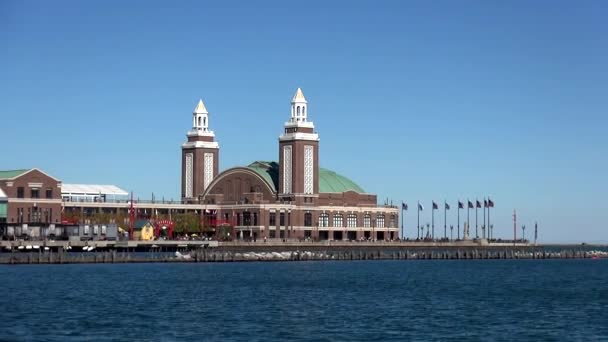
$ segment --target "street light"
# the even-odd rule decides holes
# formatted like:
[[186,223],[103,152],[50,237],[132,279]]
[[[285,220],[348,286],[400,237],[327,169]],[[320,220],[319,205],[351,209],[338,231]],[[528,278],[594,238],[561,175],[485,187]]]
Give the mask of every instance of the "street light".
[[287,238],[290,239],[291,237],[291,229],[292,231],[291,222],[291,209],[288,209],[288,219],[287,232],[288,234]]

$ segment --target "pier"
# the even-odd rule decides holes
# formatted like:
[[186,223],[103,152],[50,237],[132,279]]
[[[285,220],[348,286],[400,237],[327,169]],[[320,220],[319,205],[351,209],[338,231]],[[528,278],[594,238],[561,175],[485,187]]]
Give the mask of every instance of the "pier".
[[0,264],[55,264],[88,263],[213,262],[345,260],[462,260],[485,259],[565,259],[608,258],[608,248],[604,246],[574,245],[541,245],[496,243],[492,244],[467,241],[451,242],[283,242],[258,242],[254,243],[206,241],[95,241],[81,242],[53,241],[1,241]]

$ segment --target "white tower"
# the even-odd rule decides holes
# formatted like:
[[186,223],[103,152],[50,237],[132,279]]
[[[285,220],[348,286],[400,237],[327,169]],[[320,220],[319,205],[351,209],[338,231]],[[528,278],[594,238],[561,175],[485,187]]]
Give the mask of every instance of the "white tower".
[[193,117],[192,128],[187,134],[187,140],[182,146],[182,199],[190,201],[199,198],[211,182],[218,175],[219,153],[219,145],[215,138],[214,132],[209,129],[209,114],[202,100],[199,100],[198,104],[193,112]]
[[195,133],[203,135],[207,135],[206,133],[211,133],[208,135],[213,135],[213,132],[208,130],[208,124],[209,126],[208,117],[208,113],[206,108],[201,98],[197,106],[193,112],[193,120],[192,133]]
[[318,195],[319,184],[318,177],[318,158],[319,136],[314,130],[314,123],[308,120],[308,104],[301,89],[299,87],[291,101],[291,115],[289,121],[285,123],[283,133],[279,138],[279,196],[286,200],[304,203],[313,203]]
[[[298,88],[291,102],[291,114],[290,123],[296,123],[303,122],[301,123],[307,122],[307,102],[301,89],[302,88]],[[301,126],[306,126],[305,124]]]

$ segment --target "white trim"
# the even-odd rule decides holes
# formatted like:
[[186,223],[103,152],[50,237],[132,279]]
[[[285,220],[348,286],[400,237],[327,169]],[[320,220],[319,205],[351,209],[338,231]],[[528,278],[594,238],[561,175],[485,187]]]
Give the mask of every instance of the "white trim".
[[319,135],[316,133],[309,133],[297,132],[295,133],[287,133],[283,134],[279,137],[279,141],[301,140],[314,141],[319,141]]
[[285,128],[299,127],[308,128],[313,128],[314,130],[314,123],[311,121],[290,121],[284,123]]
[[203,185],[203,190],[205,190],[212,181],[213,179],[214,159],[214,155],[213,153],[205,152],[204,155],[204,172],[203,176],[204,180],[203,182],[204,186]]
[[34,168],[30,169],[21,174],[11,178],[5,178],[1,180],[14,180],[27,174],[35,170],[52,179],[58,182],[62,182],[60,180],[48,174],[37,168]]
[[304,148],[304,194],[313,194],[314,192],[314,145],[305,145]]
[[202,148],[219,149],[219,146],[218,142],[212,142],[196,141],[194,142],[187,142],[183,144],[182,145],[182,149],[197,148]]
[[292,145],[287,145],[283,147],[283,193],[288,194],[292,193],[293,188],[292,179]]
[[184,197],[188,198],[192,198],[193,196],[193,173],[194,158],[193,153],[186,153],[185,158],[185,180],[184,187],[185,185]]

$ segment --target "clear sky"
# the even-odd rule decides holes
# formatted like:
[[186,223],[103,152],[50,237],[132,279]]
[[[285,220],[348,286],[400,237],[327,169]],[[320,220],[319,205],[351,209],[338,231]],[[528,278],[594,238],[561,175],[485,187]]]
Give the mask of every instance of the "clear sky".
[[[452,204],[447,223],[456,225],[455,201],[491,196],[496,205],[492,213],[496,236],[512,237],[511,217],[514,207],[530,238],[534,221],[539,221],[539,240],[546,242],[608,242],[608,19],[608,2],[604,1],[150,1],[5,1],[0,1],[0,117],[2,147],[0,169],[39,167],[67,183],[115,184],[142,197],[179,198],[181,145],[191,124],[191,113],[200,97],[205,102],[220,148],[220,170],[258,160],[278,160],[278,137],[289,114],[289,102],[297,87],[302,88],[309,102],[309,114],[320,136],[320,165],[346,175],[384,202],[384,198],[411,205],[404,222],[409,236],[415,235],[416,200],[426,204],[420,222],[430,222],[430,202],[447,200]],[[443,231],[443,210],[436,212],[436,230]]]

